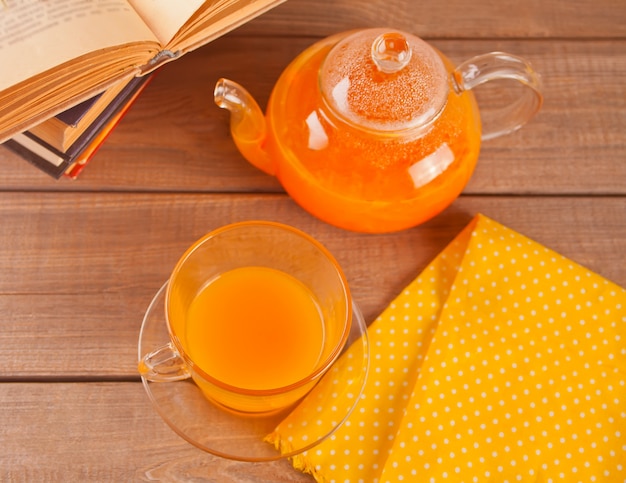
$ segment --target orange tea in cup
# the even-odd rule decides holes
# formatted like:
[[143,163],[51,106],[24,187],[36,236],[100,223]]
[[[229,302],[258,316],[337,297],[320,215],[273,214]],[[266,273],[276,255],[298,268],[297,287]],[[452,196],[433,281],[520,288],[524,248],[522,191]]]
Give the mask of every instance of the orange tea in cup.
[[143,376],[152,381],[169,381],[191,377],[208,399],[229,409],[252,413],[263,413],[281,410],[302,398],[331,366],[342,350],[351,331],[352,303],[345,277],[335,259],[319,242],[295,228],[272,222],[253,221],[233,224],[218,229],[199,240],[182,256],[171,274],[165,297],[165,312],[171,343],[145,356],[139,367]]
[[256,390],[264,390],[289,386],[304,378],[314,370],[320,360],[324,343],[324,325],[319,305],[311,290],[291,275],[271,267],[239,267],[221,274],[202,288],[189,306],[185,331],[181,337],[191,359],[205,372],[231,386]]

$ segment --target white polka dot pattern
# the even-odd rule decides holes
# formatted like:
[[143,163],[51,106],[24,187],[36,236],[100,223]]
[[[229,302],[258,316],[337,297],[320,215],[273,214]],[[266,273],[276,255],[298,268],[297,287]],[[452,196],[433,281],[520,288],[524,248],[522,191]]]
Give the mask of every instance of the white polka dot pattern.
[[[479,214],[475,219],[369,327],[371,365],[364,393],[354,412],[340,429],[317,447],[294,459],[294,466],[313,474],[319,482],[334,482],[493,481],[504,482],[527,481],[626,481],[626,291],[550,250]],[[336,386],[350,366],[349,351],[306,401],[275,430],[281,440],[314,437],[316,427],[332,424],[333,408],[313,404]]]

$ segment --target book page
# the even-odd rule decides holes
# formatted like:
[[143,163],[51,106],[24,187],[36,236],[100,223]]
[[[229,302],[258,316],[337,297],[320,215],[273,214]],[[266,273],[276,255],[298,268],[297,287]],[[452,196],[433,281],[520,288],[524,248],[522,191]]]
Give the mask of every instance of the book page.
[[138,13],[151,28],[162,45],[168,44],[178,31],[194,13],[201,6],[206,2],[203,0],[186,0],[182,1],[164,0],[128,0]]
[[0,91],[47,70],[90,52],[128,43],[146,41],[156,42],[155,36],[126,0],[101,0],[97,1],[71,0],[3,0],[0,4]]
[[197,12],[193,16],[179,33],[174,42],[178,49],[184,52],[190,51],[236,28],[286,0],[214,0],[207,3]]

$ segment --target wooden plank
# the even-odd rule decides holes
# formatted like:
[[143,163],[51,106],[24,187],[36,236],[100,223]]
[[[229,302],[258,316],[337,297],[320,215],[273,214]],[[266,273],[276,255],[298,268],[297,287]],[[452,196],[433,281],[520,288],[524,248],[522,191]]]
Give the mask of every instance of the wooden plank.
[[366,2],[351,0],[290,0],[240,29],[238,33],[248,35],[327,35],[335,32],[354,28],[388,26],[419,32],[420,36],[442,38],[491,38],[495,37],[514,38],[539,38],[554,37],[599,38],[624,37],[626,33],[626,11],[622,0],[602,0],[598,2],[575,0],[565,2],[558,0],[529,0],[522,2],[514,0],[504,0],[496,2],[489,0],[477,0],[470,2],[462,0],[427,1],[414,2],[403,0],[370,0]]
[[456,236],[478,211],[528,236],[617,283],[626,287],[626,204],[622,197],[486,197],[464,196],[440,216],[419,227],[395,234],[377,235],[358,234],[334,228],[309,216],[286,196],[278,194],[254,195],[152,194],[96,193],[0,193],[0,218],[3,222],[0,238],[0,310],[4,315],[0,324],[0,380],[78,379],[136,379],[137,341],[144,311],[184,250],[201,235],[219,226],[244,219],[269,219],[293,225],[315,236],[335,255],[345,271],[354,296],[368,323]]
[[[286,461],[267,464],[238,463],[204,454],[177,436],[150,406],[136,372],[137,342],[143,312],[184,249],[194,240],[216,226],[243,219],[260,218],[285,222],[311,233],[331,250],[345,269],[354,296],[369,323],[479,211],[626,287],[626,150],[626,11],[623,0],[532,0],[420,1],[291,0],[213,43],[163,68],[78,181],[54,181],[0,146],[0,311],[0,406],[0,481],[188,481],[312,483],[312,479],[293,471]],[[503,49],[529,58],[544,78],[545,105],[537,118],[515,135],[485,143],[476,173],[460,199],[441,215],[420,227],[389,235],[365,235],[343,231],[311,218],[284,194],[278,182],[247,164],[236,151],[228,132],[228,115],[212,103],[212,88],[218,77],[227,76],[243,83],[264,107],[277,76],[295,55],[319,38],[345,29],[389,25],[418,33],[458,62],[478,53]],[[489,109],[492,101],[488,93],[481,95],[481,109]]]
[[[282,191],[279,182],[248,164],[238,153],[228,131],[228,113],[217,108],[212,100],[212,89],[218,77],[225,76],[241,82],[264,107],[273,85],[287,63],[310,43],[311,39],[254,38],[230,36],[164,67],[77,181],[50,179],[5,149],[0,148],[0,189],[175,191],[275,191]],[[484,143],[478,167],[465,193],[519,194],[626,194],[626,152],[626,84],[623,80],[626,72],[626,41],[592,41],[586,42],[501,40],[475,41],[438,40],[433,43],[457,62],[490,50],[508,51],[529,58],[544,78],[545,103],[538,116],[517,133]],[[489,92],[482,90],[480,98],[484,111],[492,107]]]
[[48,481],[105,482],[155,481],[180,482],[186,481],[232,483],[312,483],[313,479],[294,470],[286,460],[255,464],[222,459],[199,450],[175,434],[157,415],[140,383],[94,383],[90,384],[54,383],[2,383],[0,387],[0,428],[0,444],[3,449],[0,455],[0,481],[21,482]]

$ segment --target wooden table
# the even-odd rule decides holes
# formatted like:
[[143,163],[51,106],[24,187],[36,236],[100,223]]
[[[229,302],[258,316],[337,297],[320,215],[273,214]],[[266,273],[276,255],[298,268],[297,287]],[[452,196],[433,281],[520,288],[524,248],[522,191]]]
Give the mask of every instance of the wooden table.
[[[137,341],[143,313],[184,249],[207,231],[233,221],[256,218],[281,221],[303,229],[325,243],[344,267],[355,298],[369,323],[479,211],[536,240],[625,287],[626,281],[626,6],[623,0],[479,0],[411,1],[292,0],[222,38],[164,67],[77,181],[51,179],[5,149],[0,147],[0,348],[0,481],[154,481],[301,482],[313,480],[292,470],[287,462],[252,464],[224,460],[201,452],[176,435],[151,407],[137,373]],[[312,218],[287,197],[276,180],[251,167],[237,152],[228,133],[228,114],[214,106],[211,90],[218,77],[225,76],[243,83],[264,107],[272,85],[291,58],[315,40],[335,32],[365,26],[392,26],[417,33],[457,61],[491,50],[505,50],[528,58],[543,76],[545,100],[541,113],[518,133],[484,143],[479,166],[464,193],[449,209],[425,225],[393,235],[363,235],[336,229]]]

